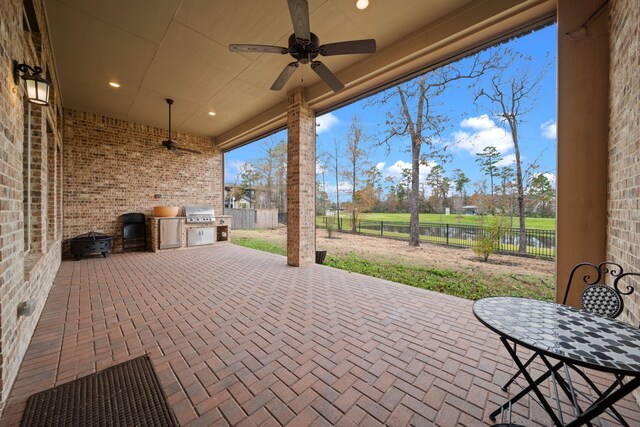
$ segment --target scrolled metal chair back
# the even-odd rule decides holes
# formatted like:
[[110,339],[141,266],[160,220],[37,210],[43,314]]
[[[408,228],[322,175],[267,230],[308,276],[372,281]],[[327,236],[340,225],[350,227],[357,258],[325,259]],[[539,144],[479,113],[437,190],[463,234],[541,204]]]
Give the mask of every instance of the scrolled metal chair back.
[[[594,270],[596,275],[586,274],[582,277],[582,281],[585,287],[581,294],[580,301],[583,309],[597,314],[602,316],[614,318],[620,315],[624,308],[624,301],[622,297],[633,293],[635,288],[623,280],[631,276],[640,277],[640,273],[632,272],[624,273],[621,265],[613,262],[606,261],[597,265],[592,263],[586,262],[577,264],[571,271],[562,302],[565,305],[577,270],[583,267],[587,267]],[[606,283],[607,274],[614,278],[612,286],[608,286]]]

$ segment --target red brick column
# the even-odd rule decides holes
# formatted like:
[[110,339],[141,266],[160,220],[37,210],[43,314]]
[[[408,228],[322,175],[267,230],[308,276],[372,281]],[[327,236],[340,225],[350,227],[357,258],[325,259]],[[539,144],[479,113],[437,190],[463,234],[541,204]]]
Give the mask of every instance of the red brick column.
[[287,124],[288,130],[287,190],[288,223],[287,228],[287,257],[289,265],[298,266],[315,262],[315,165],[316,161],[315,152],[315,112],[305,105],[303,89],[298,88],[288,94]]

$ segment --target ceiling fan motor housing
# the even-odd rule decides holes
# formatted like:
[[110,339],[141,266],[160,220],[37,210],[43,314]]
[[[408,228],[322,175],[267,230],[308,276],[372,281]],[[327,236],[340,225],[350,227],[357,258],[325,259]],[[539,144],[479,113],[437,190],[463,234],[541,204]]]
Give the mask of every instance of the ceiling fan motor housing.
[[297,39],[294,33],[289,38],[289,44],[288,51],[291,56],[302,64],[306,64],[312,61],[320,54],[319,47],[319,38],[314,33],[310,33],[310,40]]

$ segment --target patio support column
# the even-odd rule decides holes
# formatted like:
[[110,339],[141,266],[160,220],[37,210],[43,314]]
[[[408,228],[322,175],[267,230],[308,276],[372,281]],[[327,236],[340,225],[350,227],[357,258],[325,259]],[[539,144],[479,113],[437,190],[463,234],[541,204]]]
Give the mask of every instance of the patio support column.
[[[607,24],[608,20],[608,6],[599,14],[590,17],[606,0],[564,0],[558,2],[558,108],[557,139],[557,271],[556,299],[561,302],[570,271],[575,264],[585,261],[596,263],[604,261],[606,256],[608,151],[608,93],[609,53]],[[580,286],[573,288],[568,300],[569,305],[577,305]]]
[[305,105],[303,88],[299,87],[288,94],[287,117],[288,140],[287,177],[287,263],[292,266],[298,266],[313,263],[315,259],[315,169],[316,165],[315,112]]

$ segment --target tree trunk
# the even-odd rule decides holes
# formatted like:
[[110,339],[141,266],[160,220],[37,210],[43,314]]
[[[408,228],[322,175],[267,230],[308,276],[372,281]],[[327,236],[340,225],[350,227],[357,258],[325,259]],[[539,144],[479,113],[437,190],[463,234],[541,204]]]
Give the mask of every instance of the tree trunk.
[[518,136],[517,124],[514,117],[508,116],[507,120],[509,124],[512,135],[514,146],[514,151],[516,163],[517,200],[518,201],[519,221],[520,221],[519,228],[519,253],[526,254],[526,230],[525,201],[524,186],[520,154]]
[[419,168],[420,164],[419,162],[421,143],[420,139],[412,137],[412,153],[411,190],[409,200],[410,222],[409,245],[411,246],[420,247],[419,219]]
[[357,173],[355,160],[353,164],[352,179],[352,200],[351,223],[351,232],[355,233],[356,231],[357,210],[356,199],[356,195]]
[[336,158],[335,170],[336,176],[336,210],[337,224],[338,230],[341,230],[340,215],[340,209],[339,188],[339,173],[337,157]]

